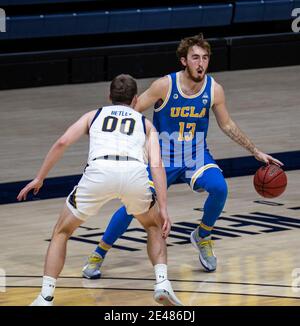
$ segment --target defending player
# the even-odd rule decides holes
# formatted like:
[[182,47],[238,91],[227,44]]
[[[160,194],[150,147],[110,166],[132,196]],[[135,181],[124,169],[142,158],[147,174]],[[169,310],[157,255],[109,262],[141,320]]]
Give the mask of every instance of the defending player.
[[[105,203],[114,198],[120,198],[129,213],[134,215],[144,227],[148,236],[148,255],[154,267],[156,279],[154,298],[158,303],[165,305],[182,305],[176,297],[167,278],[167,256],[165,239],[168,235],[171,225],[167,210],[166,181],[165,171],[162,164],[157,134],[153,125],[140,114],[134,110],[137,100],[137,86],[135,80],[127,75],[120,75],[111,82],[110,97],[113,105],[101,108],[97,111],[91,111],[84,115],[64,133],[50,149],[36,178],[20,191],[17,200],[25,200],[29,191],[34,190],[35,194],[39,191],[47,174],[63,154],[67,148],[85,134],[89,134],[90,144],[88,163],[81,180],[68,197],[59,219],[54,229],[51,242],[48,248],[46,259],[41,293],[31,305],[53,305],[54,291],[57,279],[63,267],[65,260],[67,241],[74,231],[78,227],[89,217],[98,214],[100,209]],[[146,139],[149,156],[151,171],[156,190],[158,206],[150,189],[148,175],[144,159]]]

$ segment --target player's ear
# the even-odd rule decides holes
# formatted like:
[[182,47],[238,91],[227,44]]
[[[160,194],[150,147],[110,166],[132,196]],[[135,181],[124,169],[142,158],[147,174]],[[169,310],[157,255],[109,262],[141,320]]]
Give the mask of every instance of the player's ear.
[[111,94],[109,94],[109,101],[112,102]]
[[186,62],[186,58],[185,57],[181,57],[180,59],[180,63],[181,61],[182,66],[186,67],[187,63]]

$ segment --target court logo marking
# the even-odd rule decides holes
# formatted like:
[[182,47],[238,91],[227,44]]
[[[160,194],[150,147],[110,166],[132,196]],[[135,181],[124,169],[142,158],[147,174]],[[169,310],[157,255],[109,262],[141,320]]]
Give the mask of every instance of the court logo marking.
[[[279,215],[257,211],[253,212],[237,214],[229,214],[223,212],[212,232],[212,240],[219,240],[229,238],[237,238],[245,236],[259,235],[273,233],[295,229],[300,229],[300,219],[285,215]],[[113,248],[128,251],[138,251],[144,249],[147,242],[147,235],[143,228],[136,227],[131,227],[125,232],[113,246]],[[200,219],[192,221],[187,219],[173,223],[168,239],[168,246],[173,246],[190,244],[190,233],[199,225]],[[104,233],[98,229],[85,227],[83,233],[71,237],[70,240],[88,243],[96,246]],[[281,203],[275,203],[262,201],[260,204],[281,207]],[[202,208],[194,208],[194,210],[200,211]],[[293,208],[285,207],[288,210]]]

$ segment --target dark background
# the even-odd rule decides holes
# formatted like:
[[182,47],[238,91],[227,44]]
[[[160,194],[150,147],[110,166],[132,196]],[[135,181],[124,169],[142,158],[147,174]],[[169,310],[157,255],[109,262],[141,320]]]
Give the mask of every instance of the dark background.
[[42,0],[0,0],[0,7],[5,9],[7,17],[6,33],[0,33],[0,89],[7,89],[61,84],[93,82],[110,80],[119,73],[129,73],[137,78],[157,77],[179,69],[175,52],[178,43],[181,38],[202,32],[211,44],[213,53],[210,65],[210,72],[218,71],[296,65],[300,64],[300,33],[293,33],[291,27],[292,19],[291,15],[293,8],[300,7],[300,0],[237,0],[217,1],[166,0],[154,1],[146,0],[137,5],[137,1],[103,0]]

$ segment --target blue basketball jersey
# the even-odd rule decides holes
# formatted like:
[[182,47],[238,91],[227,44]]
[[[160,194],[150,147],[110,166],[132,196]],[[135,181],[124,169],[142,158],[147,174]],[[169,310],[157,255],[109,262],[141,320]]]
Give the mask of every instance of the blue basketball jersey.
[[202,89],[196,94],[188,96],[184,94],[180,87],[179,78],[179,72],[168,75],[169,81],[169,91],[165,100],[160,106],[154,109],[153,123],[160,135],[160,141],[163,160],[170,159],[171,166],[176,159],[176,155],[180,155],[180,160],[183,160],[184,153],[190,153],[192,159],[195,155],[197,149],[202,146],[204,153],[207,149],[206,139],[209,122],[209,111],[213,104],[213,85],[214,81],[211,76],[206,75]]

